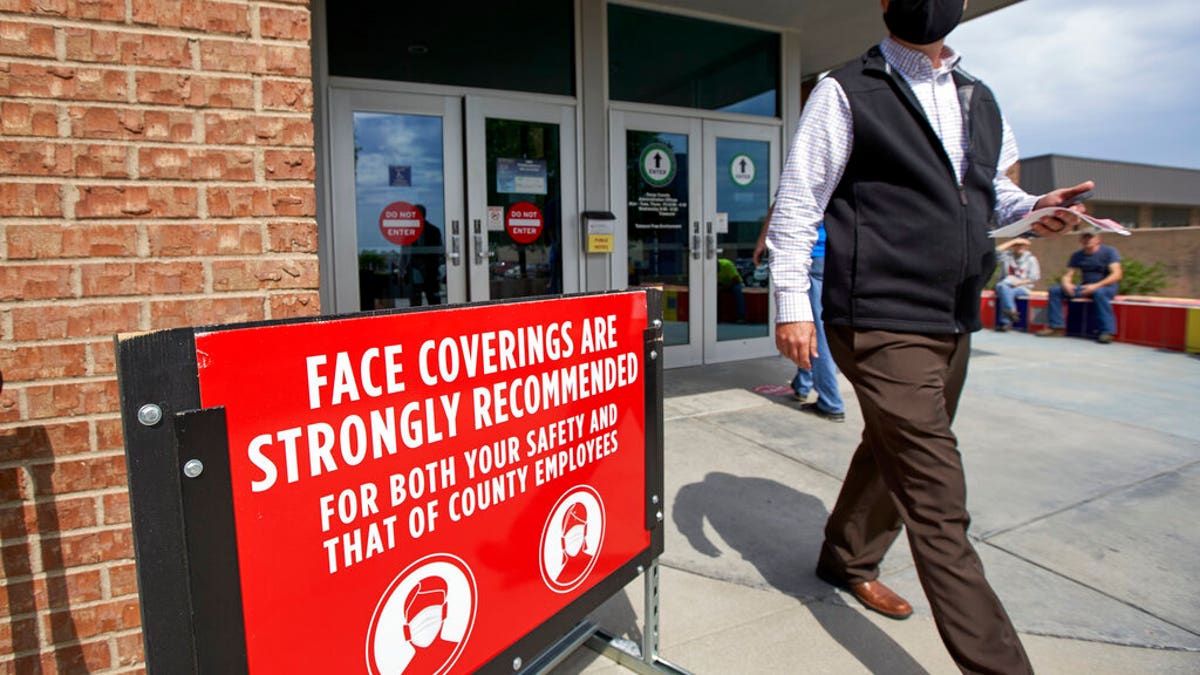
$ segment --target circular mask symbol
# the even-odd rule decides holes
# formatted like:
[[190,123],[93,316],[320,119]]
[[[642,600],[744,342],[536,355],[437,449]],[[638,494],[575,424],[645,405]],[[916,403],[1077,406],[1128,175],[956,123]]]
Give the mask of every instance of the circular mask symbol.
[[540,544],[541,573],[543,580],[552,591],[559,593],[567,593],[579,587],[587,579],[595,564],[603,542],[605,527],[605,515],[603,503],[598,492],[590,486],[580,485],[571,489],[560,498],[551,511],[544,526]]

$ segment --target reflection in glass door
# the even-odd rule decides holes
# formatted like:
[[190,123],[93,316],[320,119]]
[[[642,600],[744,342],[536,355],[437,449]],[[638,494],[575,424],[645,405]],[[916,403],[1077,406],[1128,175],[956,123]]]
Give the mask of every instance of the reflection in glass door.
[[578,291],[578,255],[563,255],[577,250],[575,190],[574,112],[567,106],[468,97],[468,171],[470,208],[471,274],[471,300],[518,298]]
[[696,120],[614,111],[612,118],[614,212],[622,224],[617,231],[616,250],[627,252],[627,256],[614,256],[614,282],[616,287],[657,286],[663,289],[663,327],[666,362],[672,366],[702,363],[702,302],[698,280],[702,276],[703,250],[701,226],[702,203],[698,201],[700,176],[699,163],[700,122]]
[[461,180],[454,178],[462,175],[462,143],[461,102],[450,97],[390,94],[382,92],[334,89],[331,125],[333,168],[331,262],[335,312],[365,311],[466,301],[466,276],[462,261],[464,204]]
[[715,282],[706,294],[705,361],[716,361],[775,353],[771,332],[772,308],[766,260],[754,265],[753,250],[768,214],[777,176],[778,128],[721,122],[706,122],[704,126],[705,144],[705,183],[707,256],[715,260]]
[[443,120],[439,116],[356,112],[353,118],[355,158],[355,208],[357,232],[360,309],[367,310],[411,306],[443,304],[446,296],[443,225],[446,221],[444,194],[444,160],[442,153]]

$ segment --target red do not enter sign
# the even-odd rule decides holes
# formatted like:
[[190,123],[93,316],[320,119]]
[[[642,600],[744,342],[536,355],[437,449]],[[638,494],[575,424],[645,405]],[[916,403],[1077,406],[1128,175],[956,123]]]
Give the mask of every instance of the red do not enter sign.
[[407,246],[414,244],[420,235],[424,224],[424,219],[419,209],[410,203],[403,201],[397,201],[389,204],[382,210],[379,219],[380,232],[386,240],[396,245]]
[[518,202],[509,207],[505,222],[506,231],[513,240],[522,244],[527,244],[537,240],[544,228],[544,219],[542,211],[535,205],[529,202]]

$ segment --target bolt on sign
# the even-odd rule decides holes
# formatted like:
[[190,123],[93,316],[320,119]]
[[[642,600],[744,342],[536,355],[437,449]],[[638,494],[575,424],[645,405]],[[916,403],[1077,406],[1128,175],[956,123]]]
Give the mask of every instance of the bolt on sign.
[[[661,444],[661,424],[647,424],[647,381],[662,373],[650,350],[661,349],[661,332],[647,327],[652,290],[163,332],[117,339],[149,667],[171,672],[175,652],[189,652],[212,672],[412,674],[513,670],[513,663],[528,662],[632,578],[661,551]],[[188,589],[160,589],[164,563],[183,556]],[[162,408],[162,417],[137,415],[147,404]],[[174,526],[180,530],[178,550],[166,551]]]

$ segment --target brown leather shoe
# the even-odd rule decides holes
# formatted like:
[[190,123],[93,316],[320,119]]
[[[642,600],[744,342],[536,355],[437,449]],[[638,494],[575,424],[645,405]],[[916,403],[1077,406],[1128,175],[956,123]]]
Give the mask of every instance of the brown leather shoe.
[[881,582],[877,581],[870,581],[851,584],[848,587],[849,592],[856,597],[862,605],[887,617],[899,620],[908,618],[912,613],[912,608],[910,604]]
[[848,583],[843,581],[825,569],[818,567],[816,571],[817,576],[828,583],[848,591],[865,607],[890,618],[901,620],[908,618],[913,612],[911,605],[905,600],[881,582],[875,581]]
[[1061,337],[1065,336],[1065,329],[1049,327],[1038,331],[1034,334],[1039,337]]

